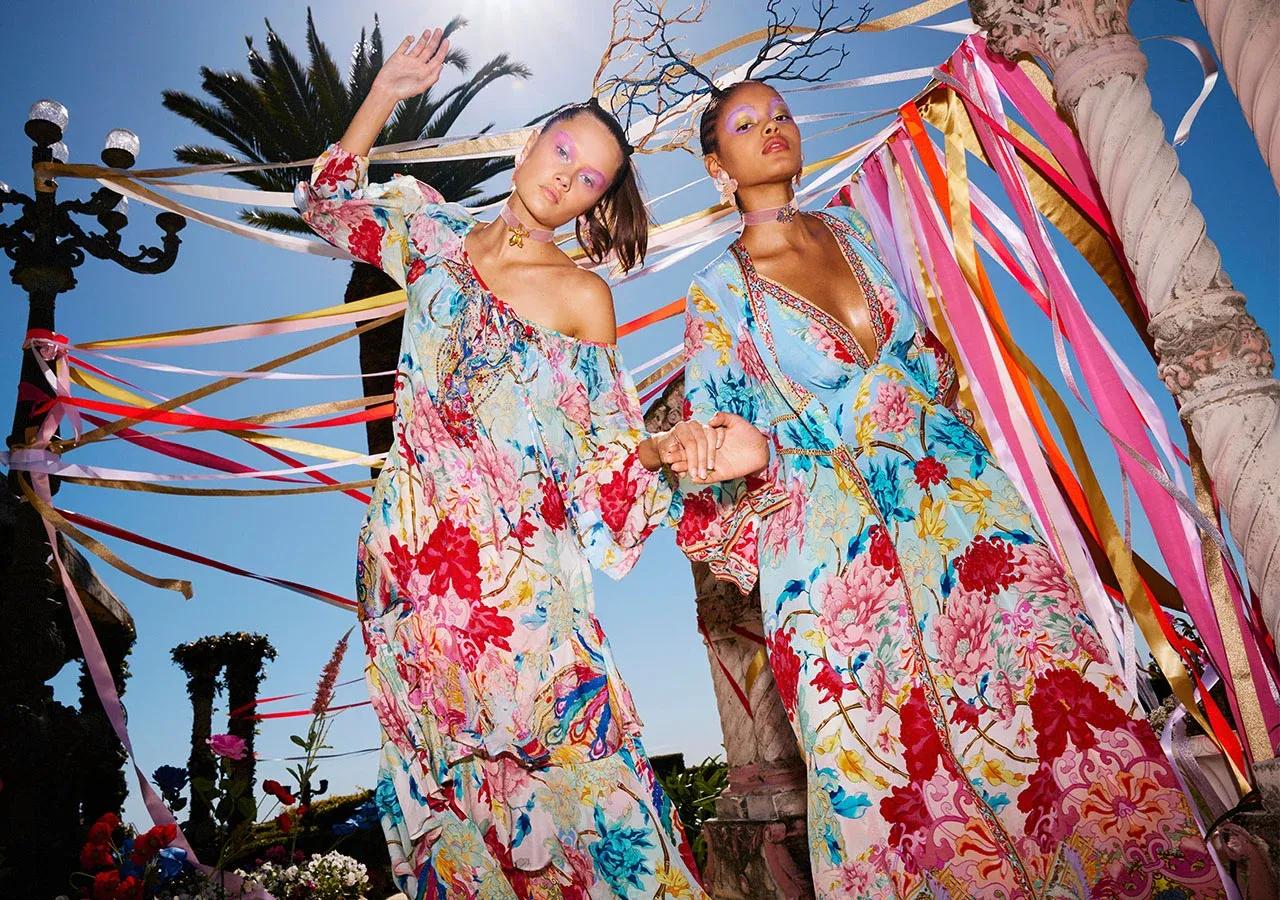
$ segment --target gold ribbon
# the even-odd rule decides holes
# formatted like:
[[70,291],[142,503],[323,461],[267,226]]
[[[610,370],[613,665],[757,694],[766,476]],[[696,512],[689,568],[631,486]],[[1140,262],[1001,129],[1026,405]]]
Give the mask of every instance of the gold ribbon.
[[74,526],[36,494],[26,476],[19,476],[18,482],[26,499],[45,521],[55,529],[83,546],[111,566],[151,586],[181,593],[187,600],[193,597],[192,585],[189,581],[151,576],[137,569],[123,560],[99,541]]
[[204,326],[135,336],[78,343],[74,347],[86,350],[102,350],[125,346],[134,346],[152,343],[175,337],[199,335],[224,329],[248,326],[269,325],[324,318],[355,312],[375,311],[406,302],[406,295],[402,288],[349,303],[338,304],[298,313],[254,322],[225,325]]
[[[960,5],[964,0],[926,0],[918,4],[880,18],[863,23],[856,31],[862,32],[885,32],[914,24],[928,17]],[[770,34],[770,29],[762,28],[739,36],[693,57],[693,65],[699,68],[722,55],[750,44],[766,39]],[[804,26],[793,26],[774,32],[780,34],[802,34],[813,33],[815,29]]]
[[[1028,182],[1033,200],[1040,211],[1077,249],[1114,295],[1143,340],[1150,346],[1146,330],[1146,317],[1132,291],[1125,267],[1104,234],[1062,193],[1019,154],[1018,161]],[[938,86],[924,95],[916,104],[922,118],[945,134],[954,134],[964,147],[978,159],[989,165],[966,112],[953,91],[945,86]],[[1015,122],[1006,120],[1006,128],[1044,162],[1062,171],[1053,156],[1041,142]],[[1032,66],[1042,80],[1045,74]]]
[[760,676],[765,670],[768,665],[767,656],[764,649],[760,647],[755,654],[749,664],[744,677],[745,692],[749,699],[754,687]]
[[[1221,554],[1210,541],[1201,541],[1201,548],[1208,588],[1216,616],[1229,671],[1225,675],[1232,683],[1239,715],[1253,764],[1272,759],[1275,755],[1259,700],[1241,627],[1229,588]],[[1219,521],[1210,488],[1210,479],[1203,462],[1200,449],[1190,430],[1186,428],[1192,478],[1198,507],[1212,521]]]

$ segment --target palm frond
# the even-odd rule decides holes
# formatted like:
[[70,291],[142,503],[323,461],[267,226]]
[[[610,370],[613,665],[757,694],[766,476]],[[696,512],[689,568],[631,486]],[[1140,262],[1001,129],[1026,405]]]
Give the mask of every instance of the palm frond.
[[530,69],[522,63],[512,62],[507,54],[503,53],[490,60],[475,73],[456,95],[433,119],[422,132],[422,137],[436,137],[446,135],[457,119],[479,92],[494,81],[506,77],[528,78],[532,74]]
[[332,134],[340,124],[347,122],[353,114],[348,91],[333,57],[318,35],[311,10],[308,8],[306,38],[309,56],[308,79],[316,94],[317,106],[316,111],[325,123],[325,135]]
[[[320,39],[312,12],[308,8],[306,30],[306,67],[267,20],[266,47],[260,53],[250,37],[246,37],[248,73],[201,68],[203,97],[172,90],[163,91],[164,106],[227,145],[226,150],[191,143],[174,149],[177,160],[190,164],[294,161],[316,156],[338,138],[368,91],[384,57],[383,37],[377,15],[371,31],[362,30],[352,50],[346,80],[327,46]],[[529,69],[501,53],[459,83],[403,102],[379,137],[380,144],[446,135],[464,111],[483,89],[503,77],[530,77]],[[484,183],[512,166],[510,158],[400,165],[400,169],[430,182],[449,200],[471,199],[479,194]],[[234,178],[262,190],[289,191],[304,173],[293,169],[232,173]],[[296,233],[305,233],[305,226],[292,214],[275,209],[244,210],[242,217],[257,226]],[[449,54],[451,65],[464,72],[470,64],[466,54],[457,49]],[[443,28],[448,36],[467,26],[466,20],[458,15]]]
[[162,95],[162,105],[227,143],[245,155],[249,161],[258,162],[264,161],[258,154],[258,147],[251,134],[241,133],[247,123],[219,107],[180,91],[165,90]]
[[241,209],[238,215],[241,221],[252,226],[272,231],[284,233],[309,236],[313,235],[311,228],[296,214],[282,211],[257,208]]

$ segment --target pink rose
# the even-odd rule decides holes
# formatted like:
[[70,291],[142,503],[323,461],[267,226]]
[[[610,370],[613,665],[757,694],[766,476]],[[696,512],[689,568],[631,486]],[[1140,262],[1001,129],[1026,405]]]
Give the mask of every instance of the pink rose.
[[902,432],[910,425],[916,415],[909,402],[905,389],[898,383],[890,381],[882,383],[879,389],[875,405],[871,411],[871,417],[878,427],[885,431],[894,432]]
[[685,353],[690,356],[696,354],[702,350],[704,346],[705,321],[694,316],[685,316],[685,322],[684,341]]
[[993,624],[996,607],[982,592],[963,590],[953,592],[944,614],[936,620],[936,642],[942,667],[961,685],[975,684],[977,678],[994,664]]
[[879,640],[881,624],[879,620],[888,611],[893,589],[892,577],[889,572],[871,563],[868,554],[859,554],[841,575],[827,579],[822,585],[820,621],[831,648],[840,654],[851,656],[861,649],[870,647]]
[[215,755],[235,760],[244,759],[246,752],[246,744],[242,738],[229,734],[217,734],[206,740]]

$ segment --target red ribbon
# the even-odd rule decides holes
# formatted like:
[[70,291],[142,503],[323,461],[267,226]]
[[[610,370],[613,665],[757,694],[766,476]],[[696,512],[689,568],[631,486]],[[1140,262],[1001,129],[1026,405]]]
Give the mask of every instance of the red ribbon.
[[749,699],[742,688],[722,660],[714,643],[707,632],[703,618],[700,614],[697,618],[697,627],[713,657],[731,688],[750,717],[755,718]]

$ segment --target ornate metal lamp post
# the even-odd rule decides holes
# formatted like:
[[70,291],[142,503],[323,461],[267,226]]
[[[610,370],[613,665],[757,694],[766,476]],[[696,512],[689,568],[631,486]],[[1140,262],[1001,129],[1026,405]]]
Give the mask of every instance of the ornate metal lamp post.
[[[82,822],[120,806],[126,793],[120,767],[124,756],[91,689],[84,693],[79,711],[54,701],[48,681],[78,655],[62,591],[52,580],[49,545],[39,515],[22,499],[11,471],[8,490],[0,490],[0,780],[0,822],[0,894],[7,896],[51,896],[68,891],[67,876],[74,870]],[[28,332],[54,331],[56,297],[76,287],[74,271],[89,255],[146,275],[167,271],[175,262],[185,218],[165,211],[156,220],[163,233],[160,247],[142,246],[134,255],[121,250],[122,231],[128,223],[126,199],[105,187],[82,199],[56,200],[57,182],[38,168],[43,163],[66,161],[68,151],[62,140],[68,121],[67,109],[55,101],[42,100],[33,105],[24,130],[33,142],[34,196],[27,196],[0,182],[0,213],[13,206],[19,213],[12,222],[0,222],[0,247],[13,262],[11,279],[29,295]],[[124,662],[134,637],[132,619],[73,549],[63,544],[62,551],[111,663],[119,689],[123,687]],[[51,394],[32,353],[24,352],[9,448],[30,444],[40,420],[35,411]],[[107,135],[101,160],[121,170],[134,165],[140,142],[132,132],[117,129]]]
[[[30,295],[28,329],[53,331],[55,298],[76,286],[74,271],[89,255],[114,262],[134,272],[153,274],[164,272],[174,264],[180,242],[178,235],[187,222],[181,215],[162,211],[155,219],[164,233],[160,248],[142,246],[133,256],[121,250],[122,230],[128,223],[126,198],[107,188],[99,188],[86,200],[75,199],[56,201],[57,182],[36,173],[34,199],[0,184],[0,207],[15,205],[22,211],[13,223],[0,225],[0,246],[14,263],[10,277]],[[68,120],[67,109],[55,101],[43,100],[33,104],[24,130],[35,144],[32,151],[33,168],[44,162],[66,162],[68,150],[62,139]],[[109,131],[100,157],[106,165],[126,170],[134,164],[141,143],[135,134],[123,129]],[[20,397],[9,444],[26,443],[26,430],[33,425],[29,413],[39,399]],[[43,380],[29,353],[24,357],[21,381],[44,391]],[[102,231],[84,230],[76,215],[94,217]]]

